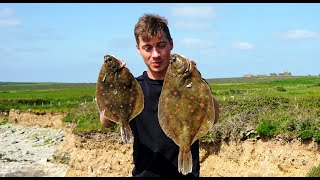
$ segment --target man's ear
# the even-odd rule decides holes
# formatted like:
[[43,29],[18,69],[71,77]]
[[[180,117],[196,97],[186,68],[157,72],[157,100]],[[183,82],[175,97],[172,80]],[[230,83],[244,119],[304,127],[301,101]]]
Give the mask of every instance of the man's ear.
[[169,41],[170,46],[171,46],[170,50],[172,50],[174,46],[173,44],[173,40],[172,37]]
[[139,54],[141,54],[140,51],[139,45],[137,44],[136,43],[136,48]]

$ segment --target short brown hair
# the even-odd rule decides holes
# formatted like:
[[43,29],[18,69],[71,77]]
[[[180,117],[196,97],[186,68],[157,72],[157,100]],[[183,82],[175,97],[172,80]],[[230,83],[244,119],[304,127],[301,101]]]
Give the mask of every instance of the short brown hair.
[[147,41],[151,39],[149,38],[156,37],[161,37],[162,33],[165,32],[168,40],[171,40],[171,37],[170,32],[168,26],[168,22],[166,18],[162,17],[157,14],[151,14],[147,13],[142,16],[139,19],[134,29],[134,33],[137,45],[138,43],[139,45],[139,37],[140,35],[143,41]]

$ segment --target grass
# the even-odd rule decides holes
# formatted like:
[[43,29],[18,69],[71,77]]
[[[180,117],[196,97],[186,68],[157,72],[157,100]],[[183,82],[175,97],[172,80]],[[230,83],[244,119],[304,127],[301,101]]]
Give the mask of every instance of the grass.
[[[268,138],[279,137],[289,141],[296,138],[302,141],[312,139],[317,142],[320,142],[320,76],[274,76],[270,77],[250,77],[207,79],[207,82],[211,85],[213,95],[217,98],[220,104],[220,119],[200,141],[217,142],[225,140],[236,140],[240,139],[253,138],[257,135]],[[106,129],[102,127],[99,121],[99,115],[94,101],[95,91],[95,83],[29,83],[7,82],[0,82],[0,111],[8,111],[11,109],[18,109],[22,111],[31,109],[35,112],[62,111],[68,115],[62,121],[76,123],[75,131],[119,131],[119,126],[112,129]],[[257,133],[249,136],[244,135],[253,130]]]
[[[260,137],[271,139],[277,137],[289,142],[294,139],[298,139],[302,142],[311,140],[320,143],[320,76],[287,76],[285,77],[253,77],[206,79],[212,89],[212,94],[216,97],[220,104],[220,116],[218,122],[211,128],[207,134],[200,139],[201,142],[213,142],[218,143],[222,141],[238,140],[242,140]],[[95,83],[32,83],[0,82],[0,112],[7,112],[11,109],[18,109],[21,111],[31,110],[38,114],[55,111],[63,111],[66,115],[62,121],[66,123],[75,123],[74,132],[94,131],[105,132],[115,132],[119,133],[119,125],[109,128],[104,128],[99,121],[99,114],[95,102],[93,101],[95,94]],[[310,177],[320,177],[320,166],[311,169],[307,176]],[[8,123],[8,117],[4,116],[0,121],[0,125]]]
[[64,112],[70,110],[68,109],[77,108],[80,103],[92,102],[94,100],[95,88],[95,83],[6,83],[2,82],[0,85],[0,112],[8,111],[11,109],[18,109],[23,111],[30,109],[44,109],[48,111],[60,111]]
[[86,132],[90,131],[107,132],[120,132],[120,126],[118,125],[115,126],[110,128],[104,128],[101,124],[99,120],[99,113],[95,102],[88,102],[90,103],[80,104],[78,108],[71,109],[63,119],[63,122],[75,123],[77,124],[73,130],[73,132]]
[[318,167],[314,167],[308,172],[306,177],[320,177],[320,166],[316,166]]

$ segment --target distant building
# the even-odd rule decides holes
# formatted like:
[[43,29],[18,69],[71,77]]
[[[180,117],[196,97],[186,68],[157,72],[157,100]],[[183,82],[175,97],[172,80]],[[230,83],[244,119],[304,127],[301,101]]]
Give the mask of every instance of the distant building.
[[246,74],[242,77],[254,77],[254,75],[252,74]]
[[265,74],[258,74],[255,76],[259,77],[264,76],[268,76]]
[[279,76],[292,76],[291,72],[287,71],[286,71],[282,73],[279,73]]
[[[279,74],[275,73],[263,74],[255,74],[257,75],[250,74],[246,74],[242,76],[244,77],[256,77],[254,76],[258,77],[271,76],[292,76],[291,72],[287,71],[282,72],[284,73],[277,73]],[[320,77],[320,74],[319,75]]]

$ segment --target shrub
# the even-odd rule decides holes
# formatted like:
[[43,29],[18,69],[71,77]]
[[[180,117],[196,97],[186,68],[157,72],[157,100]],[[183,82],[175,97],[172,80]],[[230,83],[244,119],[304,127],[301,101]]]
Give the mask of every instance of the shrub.
[[285,92],[287,90],[283,87],[278,86],[276,87],[275,88],[276,91]]
[[273,137],[275,134],[276,130],[276,126],[275,126],[272,124],[270,123],[272,122],[264,121],[258,125],[256,129],[259,135],[262,136],[269,137]]
[[309,139],[313,137],[313,134],[311,130],[305,130],[301,132],[299,136],[300,137],[302,141]]
[[315,142],[319,142],[320,140],[320,131],[316,131],[314,134],[314,140]]

